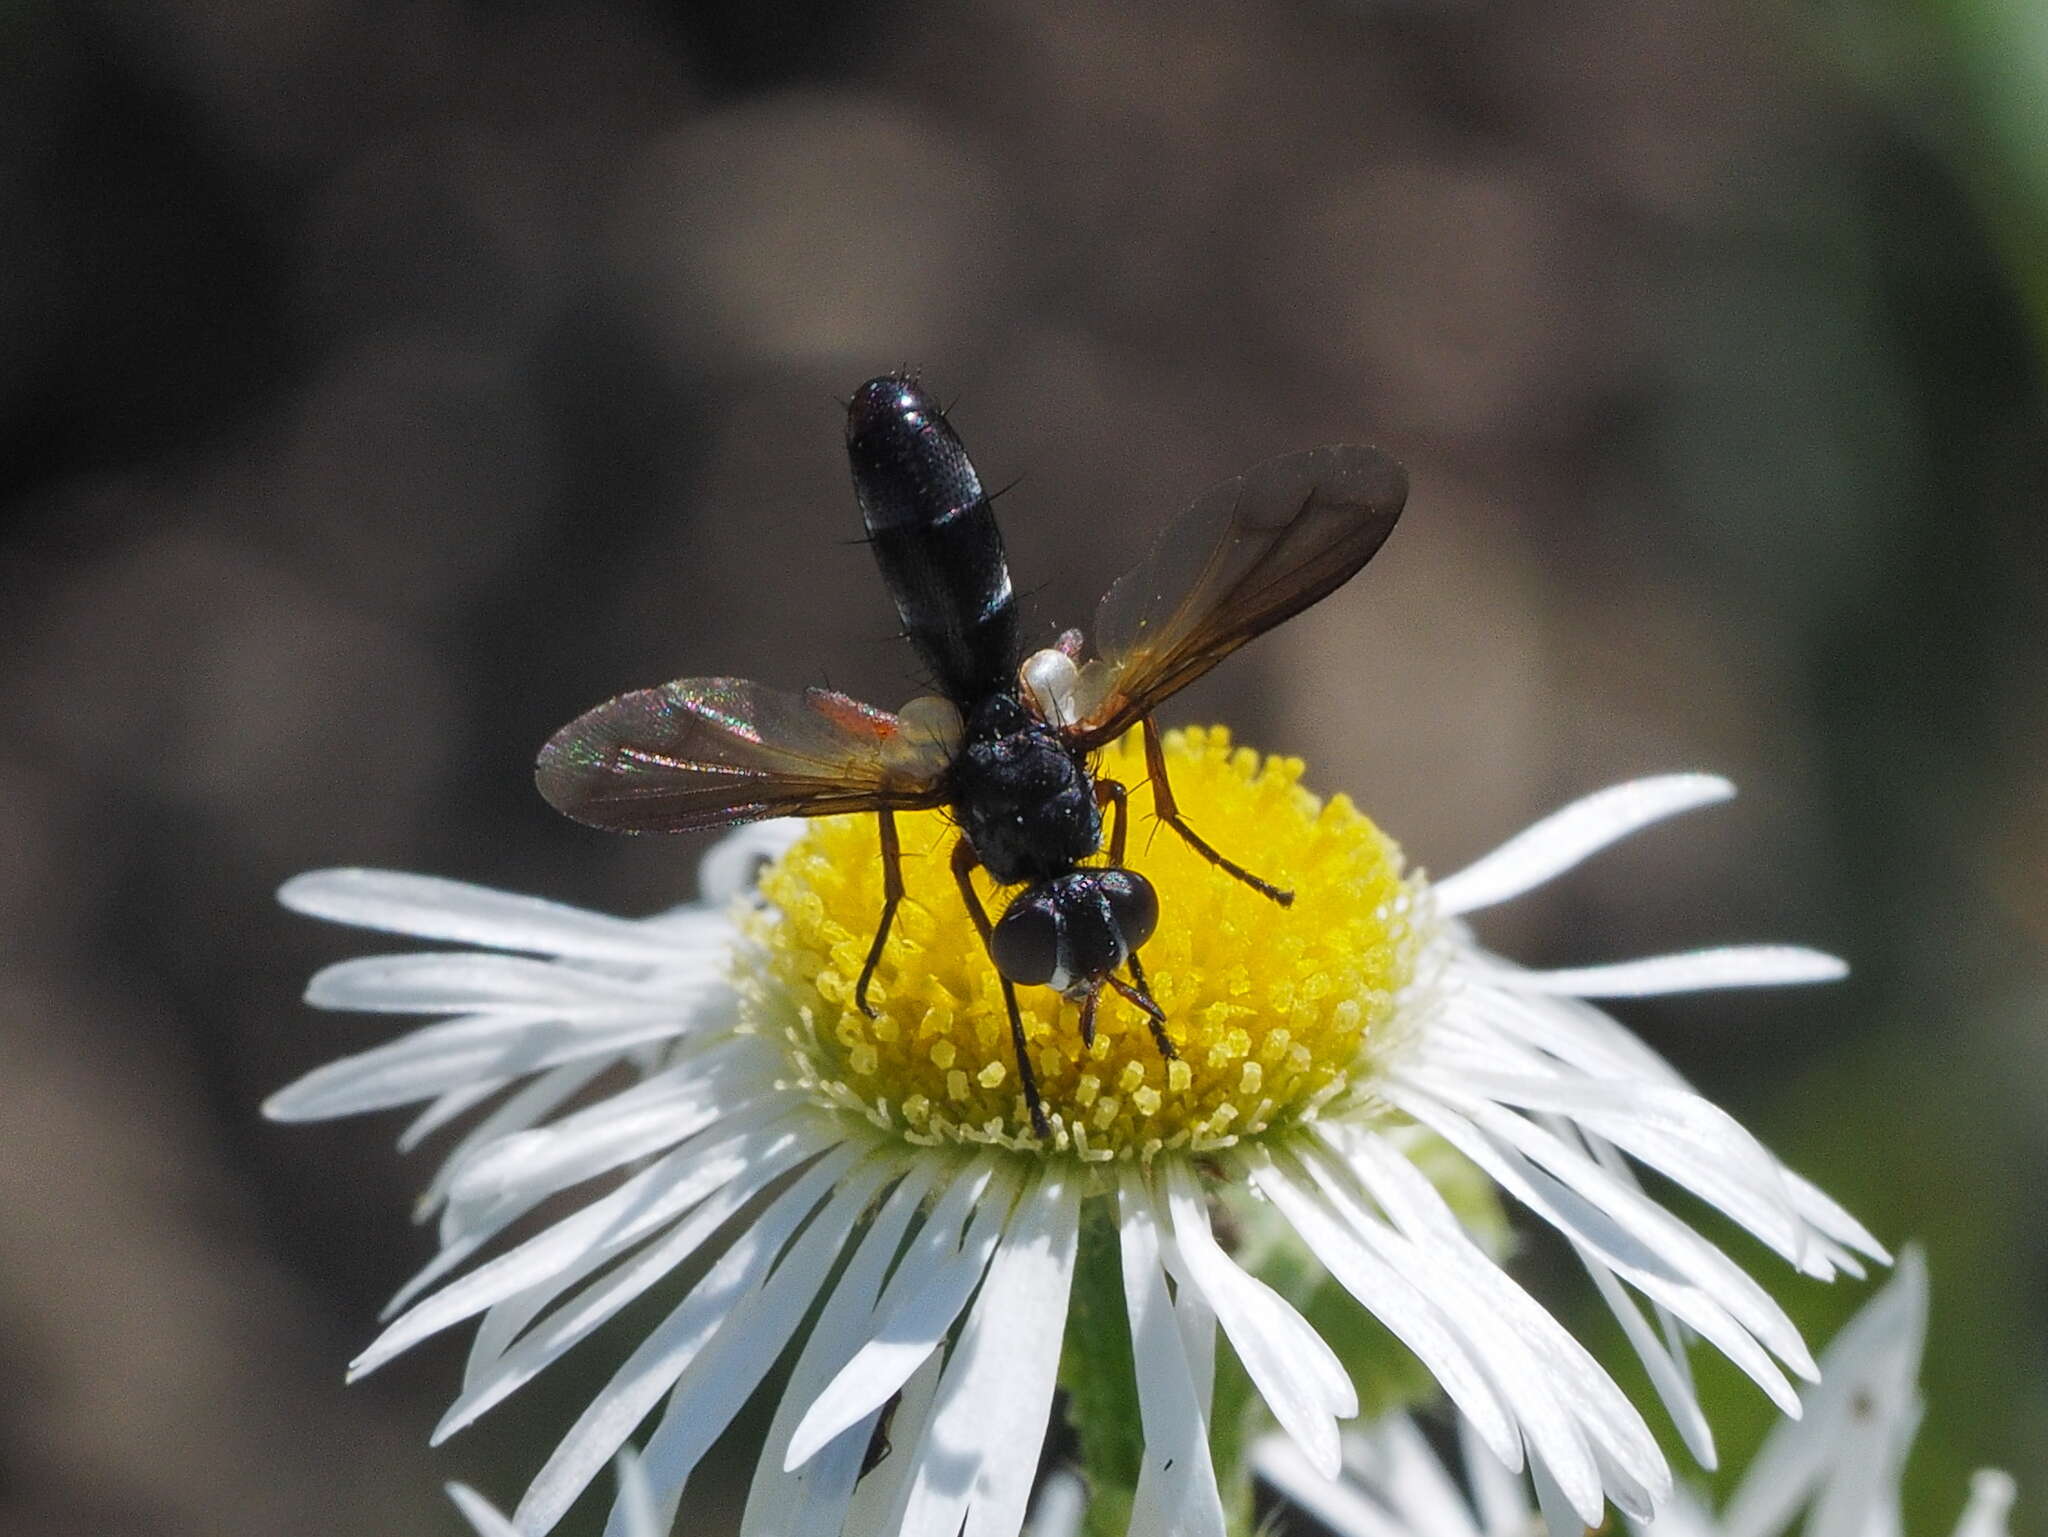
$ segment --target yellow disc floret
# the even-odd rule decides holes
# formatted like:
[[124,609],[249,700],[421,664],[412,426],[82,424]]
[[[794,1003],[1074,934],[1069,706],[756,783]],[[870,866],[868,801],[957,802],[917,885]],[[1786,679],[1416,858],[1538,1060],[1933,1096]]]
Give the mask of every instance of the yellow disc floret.
[[[1017,989],[1025,1037],[1054,1136],[1050,1147],[1032,1135],[997,973],[960,898],[949,863],[958,831],[942,812],[899,816],[906,895],[870,992],[875,1019],[857,1010],[852,995],[882,908],[882,875],[874,817],[821,818],[761,880],[770,908],[757,927],[765,963],[744,987],[755,1028],[784,1035],[792,1051],[792,1078],[822,1099],[919,1142],[974,1141],[1100,1158],[1215,1148],[1302,1120],[1366,1072],[1417,960],[1416,902],[1396,846],[1342,795],[1324,801],[1300,787],[1301,761],[1234,748],[1222,727],[1171,732],[1164,739],[1169,774],[1182,815],[1214,846],[1296,897],[1283,908],[1207,862],[1154,818],[1136,735],[1102,753],[1095,772],[1131,786],[1131,825],[1125,863],[1151,880],[1160,900],[1159,927],[1140,955],[1179,1058],[1162,1058],[1139,1011],[1105,991],[1093,1048],[1083,1047],[1076,1003],[1043,986]],[[979,871],[976,887],[993,918],[1016,893],[992,889]]]

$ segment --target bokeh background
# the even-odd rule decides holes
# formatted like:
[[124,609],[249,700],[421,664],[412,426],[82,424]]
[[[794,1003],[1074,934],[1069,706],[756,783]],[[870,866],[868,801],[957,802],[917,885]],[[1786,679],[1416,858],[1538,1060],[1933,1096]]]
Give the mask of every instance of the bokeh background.
[[[470,1477],[506,1504],[606,1368],[599,1348],[438,1454],[424,1440],[461,1359],[452,1339],[344,1389],[379,1302],[428,1252],[404,1214],[429,1165],[390,1150],[399,1121],[276,1129],[257,1114],[266,1091],[391,1026],[303,1010],[303,977],[375,942],[285,916],[270,893],[293,870],[341,862],[410,867],[639,912],[686,897],[699,845],[609,839],[556,820],[530,789],[531,754],[554,727],[611,692],[697,671],[833,684],[893,705],[917,682],[857,530],[837,403],[870,373],[921,366],[994,483],[1038,635],[1078,621],[1159,523],[1210,482],[1283,448],[1368,437],[1407,460],[1417,487],[1403,528],[1362,579],[1173,706],[1309,760],[1314,785],[1351,790],[1429,869],[1448,870],[1563,800],[1627,774],[1700,766],[1737,777],[1743,799],[1660,830],[1486,924],[1487,936],[1532,962],[1591,961],[1717,940],[1796,937],[1852,958],[1846,986],[1626,1008],[1629,1021],[1889,1241],[1925,1240],[1936,1296],[1912,1515],[1945,1532],[1972,1465],[2001,1462],[2030,1483],[2016,1530],[2048,1532],[2048,899],[2048,450],[2039,357],[2048,315],[2048,10],[1979,0],[1382,0],[697,6],[628,0],[0,0],[0,1384],[0,1531],[32,1537],[451,1533],[439,1479]],[[1732,1465],[1763,1431],[1762,1397],[1706,1369]],[[1859,1300],[1767,1268],[1772,1286],[1819,1336]],[[708,1477],[697,1530],[713,1532],[746,1462]],[[1537,1245],[1529,1273],[1567,1308],[1585,1301],[1563,1270]]]

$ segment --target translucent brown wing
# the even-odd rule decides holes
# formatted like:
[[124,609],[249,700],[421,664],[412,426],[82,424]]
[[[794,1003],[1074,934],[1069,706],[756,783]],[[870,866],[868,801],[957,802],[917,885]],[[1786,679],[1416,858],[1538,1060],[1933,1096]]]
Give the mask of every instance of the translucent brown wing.
[[1088,750],[1114,740],[1166,698],[1204,674],[1232,651],[1329,595],[1367,563],[1390,534],[1406,500],[1408,478],[1400,465],[1373,447],[1335,445],[1279,456],[1209,490],[1163,532],[1146,558],[1108,591],[1098,608],[1092,642],[1098,658],[1083,670],[1071,738]]
[[539,755],[535,779],[550,804],[577,821],[618,832],[686,831],[785,815],[810,816],[937,805],[958,738],[922,719],[914,723],[830,691],[783,692],[744,679],[696,678],[625,694],[589,711],[555,734]]

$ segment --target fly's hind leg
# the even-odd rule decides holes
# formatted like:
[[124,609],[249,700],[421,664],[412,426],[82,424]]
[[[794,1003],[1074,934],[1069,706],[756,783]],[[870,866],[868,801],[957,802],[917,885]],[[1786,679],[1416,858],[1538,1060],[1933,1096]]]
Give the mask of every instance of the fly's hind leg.
[[1171,790],[1157,726],[1148,715],[1142,722],[1144,748],[1158,816],[1180,836],[1198,854],[1228,874],[1282,906],[1292,905],[1294,893],[1261,879],[1219,852],[1195,832],[1181,816]]
[[[1009,1021],[1014,1055],[1028,1111],[1035,1135],[1042,1141],[1050,1141],[1052,1134],[1029,1057],[1013,982],[997,970]],[[981,863],[971,844],[963,837],[955,845],[951,861],[953,873],[964,904],[986,948],[992,938],[992,925],[971,880],[971,872]]]
[[884,905],[879,924],[856,985],[855,1002],[860,1011],[871,1019],[877,1016],[868,1001],[868,989],[883,953],[897,909],[905,894],[901,865],[900,845],[892,810],[884,810],[879,813],[880,835],[884,883]]

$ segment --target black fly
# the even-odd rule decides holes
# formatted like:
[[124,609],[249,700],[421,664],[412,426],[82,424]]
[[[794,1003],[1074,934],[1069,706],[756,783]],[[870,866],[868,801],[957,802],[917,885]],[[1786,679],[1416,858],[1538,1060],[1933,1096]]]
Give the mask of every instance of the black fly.
[[[1293,898],[1212,848],[1185,822],[1173,797],[1152,710],[1240,646],[1335,591],[1369,560],[1392,530],[1406,498],[1406,473],[1377,449],[1336,445],[1278,457],[1210,490],[1162,534],[1145,560],[1113,586],[1097,608],[1093,660],[1081,665],[1082,635],[1069,630],[1054,647],[1026,655],[1002,542],[989,499],[957,435],[915,378],[891,374],[865,383],[848,406],[847,448],[867,532],[907,634],[939,691],[891,714],[825,689],[790,695],[738,678],[687,679],[621,696],[571,722],[540,753],[539,789],[559,811],[590,825],[627,832],[695,830],[774,816],[878,812],[884,880],[884,907],[855,992],[862,1011],[904,890],[895,812],[947,806],[961,831],[951,860],[957,886],[999,974],[1025,1103],[1038,1136],[1051,1134],[1022,1033],[1015,986],[1045,984],[1078,1001],[1083,1039],[1092,1043],[1099,994],[1106,985],[1145,1014],[1161,1054],[1176,1054],[1136,953],[1157,926],[1158,899],[1146,878],[1125,867],[1127,787],[1092,774],[1094,753],[1139,726],[1157,815],[1206,860],[1283,906]],[[1000,885],[1024,887],[992,923],[970,879],[979,865]],[[1104,812],[1109,812],[1108,863],[1084,864],[1103,850]]]

